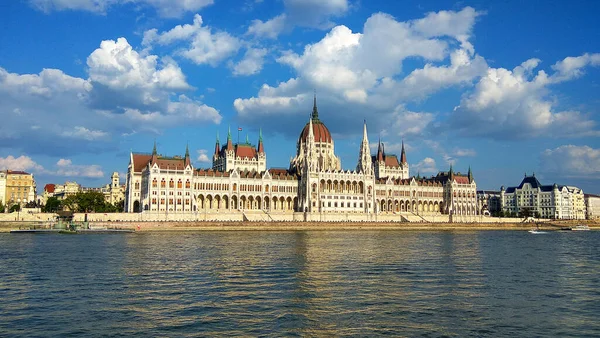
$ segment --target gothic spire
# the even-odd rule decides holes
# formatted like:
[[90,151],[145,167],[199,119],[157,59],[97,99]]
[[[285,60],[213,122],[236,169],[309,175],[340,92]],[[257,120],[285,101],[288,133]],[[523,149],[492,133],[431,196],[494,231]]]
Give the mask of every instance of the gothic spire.
[[453,180],[454,176],[454,174],[452,164],[450,164],[449,175],[449,179],[452,180]]
[[407,163],[405,150],[404,146],[404,142],[402,139],[401,159],[401,163]]
[[359,154],[359,161],[357,167],[357,172],[367,173],[365,174],[371,173],[372,169],[372,161],[371,157],[369,144],[368,140],[366,120],[364,120],[363,133],[363,138],[360,149]]
[[186,143],[186,148],[185,157],[188,158],[190,156],[189,151],[189,143]]
[[472,173],[471,166],[469,166],[468,173],[469,184],[470,183],[474,182],[473,181],[473,177]]
[[314,95],[314,99],[312,115],[312,119],[314,120],[318,120],[317,100],[316,97],[316,91],[315,89]]
[[382,145],[380,137],[379,138],[378,144],[377,161],[382,161],[384,160],[383,155]]
[[231,133],[230,124],[228,127],[228,133],[227,140],[230,141],[231,139]]
[[262,128],[259,128],[259,135],[258,148],[258,152],[260,153],[264,153],[264,148],[262,134]]
[[154,140],[154,144],[153,148],[152,155],[157,155],[157,151],[156,140]]

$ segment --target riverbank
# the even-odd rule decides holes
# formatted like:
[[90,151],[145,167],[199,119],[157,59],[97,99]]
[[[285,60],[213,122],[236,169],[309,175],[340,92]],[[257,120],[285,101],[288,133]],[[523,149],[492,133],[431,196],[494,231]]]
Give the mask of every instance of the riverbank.
[[[90,222],[90,226],[94,228],[119,229],[133,230],[141,232],[174,231],[307,231],[360,230],[403,230],[426,231],[455,231],[494,230],[528,230],[536,226],[535,224],[518,222],[512,223],[430,223],[392,222],[386,223],[378,222],[269,222]],[[562,227],[570,227],[579,224],[586,224],[592,229],[600,230],[600,223],[589,221],[558,221],[556,222],[540,224],[540,229],[547,230],[558,230]],[[24,222],[0,222],[0,232],[8,232],[13,229],[36,227],[42,227],[48,223]]]

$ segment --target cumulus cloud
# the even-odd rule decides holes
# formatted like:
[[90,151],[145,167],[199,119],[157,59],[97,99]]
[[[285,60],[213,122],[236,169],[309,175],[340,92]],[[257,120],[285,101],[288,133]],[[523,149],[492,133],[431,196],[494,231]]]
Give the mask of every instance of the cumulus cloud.
[[243,43],[237,38],[224,31],[219,31],[213,32],[212,28],[207,26],[203,26],[203,21],[201,15],[195,14],[192,24],[178,25],[170,30],[160,33],[156,29],[152,29],[145,32],[142,44],[149,48],[154,44],[163,45],[170,45],[176,42],[183,41],[188,43],[187,48],[178,49],[175,54],[180,55],[188,59],[197,64],[208,64],[214,67],[218,65],[225,59],[237,53]]
[[99,14],[105,14],[110,7],[132,3],[151,7],[155,8],[159,15],[165,17],[179,17],[187,12],[195,12],[209,5],[213,4],[213,0],[29,0],[30,5],[36,9],[48,13],[55,11],[74,10],[86,11]]
[[248,35],[253,35],[259,38],[263,38],[276,39],[283,31],[290,31],[296,26],[309,28],[326,29],[331,28],[334,24],[331,20],[332,18],[342,16],[348,12],[350,5],[347,0],[283,0],[284,12],[268,20],[264,21],[257,19],[252,21],[246,33]]
[[553,136],[577,136],[600,135],[596,129],[596,123],[584,114],[577,111],[554,111],[555,102],[550,96],[550,85],[573,78],[579,75],[585,65],[594,64],[593,58],[587,54],[581,58],[568,58],[552,66],[556,71],[552,76],[541,70],[534,75],[533,71],[538,65],[540,60],[531,58],[512,70],[501,68],[489,68],[486,75],[481,78],[472,92],[463,95],[460,105],[455,108],[451,118],[451,127],[457,129],[463,134],[490,137],[501,139],[536,137],[552,132]]
[[154,55],[142,55],[134,50],[124,38],[103,41],[98,49],[92,52],[87,60],[89,77],[85,79],[70,76],[57,69],[44,69],[38,74],[21,74],[11,73],[0,67],[0,114],[7,116],[18,114],[20,118],[6,119],[0,125],[0,147],[26,152],[30,154],[69,155],[84,151],[113,151],[111,135],[129,134],[133,131],[158,130],[162,126],[171,126],[193,123],[219,123],[222,117],[217,110],[183,94],[192,90],[178,65],[171,59],[161,59]]
[[553,149],[547,149],[540,154],[540,169],[545,173],[559,175],[565,177],[581,178],[596,179],[600,179],[600,149],[594,148],[587,146],[563,145]]
[[208,150],[204,149],[201,149],[197,150],[197,161],[203,163],[210,163],[211,161],[211,160],[208,155]]
[[233,66],[233,74],[240,76],[252,75],[258,73],[262,70],[265,55],[267,54],[267,49],[261,48],[249,48],[246,52],[243,59],[239,62]]
[[57,176],[74,177],[99,178],[105,176],[99,165],[74,165],[70,159],[60,159],[56,164],[56,170],[49,173]]
[[28,156],[22,155],[16,158],[10,155],[5,158],[0,157],[0,170],[28,171],[32,170],[37,171],[42,171],[45,169],[40,165],[34,161]]
[[437,173],[438,171],[435,160],[433,158],[427,157],[423,159],[423,160],[412,166],[411,170],[414,174],[416,172],[415,171],[421,174],[433,173]]
[[[255,97],[235,99],[234,106],[240,117],[249,122],[253,119],[264,121],[264,116],[272,117],[274,125],[281,125],[282,119],[297,121],[311,108],[312,89],[316,88],[319,98],[319,107],[324,119],[330,118],[339,122],[334,127],[333,133],[352,127],[356,120],[362,120],[366,114],[377,117],[372,125],[379,130],[389,128],[390,120],[398,126],[403,122],[411,122],[402,126],[398,133],[407,134],[417,134],[423,131],[436,116],[432,113],[419,113],[396,109],[407,102],[418,100],[444,88],[455,85],[471,85],[473,80],[485,73],[487,65],[484,59],[474,53],[472,46],[468,44],[475,19],[480,13],[468,7],[458,12],[450,11],[429,14],[421,20],[400,22],[385,13],[377,13],[368,18],[362,32],[354,32],[345,26],[335,26],[317,43],[306,45],[302,53],[286,50],[276,61],[293,69],[297,76],[273,86],[265,83]],[[413,71],[408,76],[402,77],[402,65],[407,58],[417,58],[428,62],[423,69]],[[446,22],[444,27],[451,26],[448,31],[425,29],[437,22]]]

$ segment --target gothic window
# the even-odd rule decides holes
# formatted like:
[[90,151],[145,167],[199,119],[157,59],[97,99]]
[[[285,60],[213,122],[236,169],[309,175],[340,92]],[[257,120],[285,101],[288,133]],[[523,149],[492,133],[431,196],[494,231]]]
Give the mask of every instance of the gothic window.
[[157,188],[157,181],[155,177],[152,182],[152,186],[153,188]]
[[166,186],[166,182],[164,178],[161,180],[161,188],[165,188]]
[[268,194],[269,190],[269,185],[266,185],[265,188],[265,192],[267,192]]
[[189,180],[186,180],[185,188],[189,189],[190,188],[190,184]]
[[177,199],[177,204],[180,205],[182,204],[182,200],[181,199]]
[[180,180],[178,180],[177,184],[177,188],[180,189],[182,188],[182,181]]
[[173,179],[171,179],[169,183],[169,188],[174,188],[174,186],[175,184]]
[[237,191],[237,185],[235,182],[233,185],[233,190],[234,192]]
[[139,182],[135,182],[135,188],[136,190],[140,188],[140,186]]

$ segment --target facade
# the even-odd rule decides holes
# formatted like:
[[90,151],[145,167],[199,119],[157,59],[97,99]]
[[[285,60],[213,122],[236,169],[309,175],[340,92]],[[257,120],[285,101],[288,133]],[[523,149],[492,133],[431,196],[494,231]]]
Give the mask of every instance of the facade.
[[6,175],[7,177],[6,171],[0,171],[0,205],[4,205],[6,202]]
[[4,186],[3,203],[7,205],[18,204],[22,207],[29,202],[34,202],[36,195],[36,185],[33,174],[21,171],[4,170],[3,173],[4,179],[0,178],[0,181],[4,181]]
[[502,210],[501,203],[501,196],[500,191],[493,191],[481,190],[477,192],[477,196],[478,208],[480,215],[489,215],[493,216],[498,214]]
[[585,219],[586,215],[585,210],[584,195],[582,190],[576,187],[570,186],[560,186],[556,184],[550,185],[543,185],[536,179],[535,174],[531,176],[526,175],[519,186],[506,188],[502,187],[500,192],[501,196],[502,209],[507,213],[518,214],[526,211],[533,216],[537,215],[542,218],[563,219]]
[[592,219],[599,219],[600,217],[600,196],[596,195],[588,194],[584,194],[585,203],[586,209],[586,218],[591,220]]
[[125,186],[120,184],[120,180],[118,172],[113,172],[111,176],[111,183],[98,188],[91,188],[87,187],[85,188],[81,188],[81,191],[94,191],[102,193],[104,197],[105,202],[114,205],[124,200],[124,196]]
[[355,216],[388,215],[390,219],[420,221],[429,216],[442,215],[477,216],[476,184],[470,169],[466,176],[451,170],[429,178],[411,177],[405,151],[403,146],[400,158],[392,154],[386,154],[384,144],[380,142],[377,155],[371,157],[366,121],[363,126],[363,137],[358,153],[358,162],[354,170],[343,170],[340,159],[335,154],[334,141],[326,125],[320,120],[315,98],[311,117],[301,131],[296,145],[296,155],[292,158],[288,169],[266,168],[266,154],[261,132],[256,147],[247,140],[242,144],[233,144],[229,131],[226,145],[221,145],[217,136],[212,169],[197,169],[193,167],[187,147],[184,156],[167,157],[158,154],[155,143],[152,153],[131,153],[126,179],[125,194],[125,211],[163,214],[238,213],[260,215],[264,221],[282,219],[275,215],[292,214],[298,219],[311,220],[316,215],[326,216],[330,220],[349,219]]
[[65,184],[58,184],[54,185],[54,192],[52,196],[56,197],[60,200],[64,200],[67,197],[71,195],[75,195],[76,194],[82,190],[81,185],[75,182],[66,181]]

